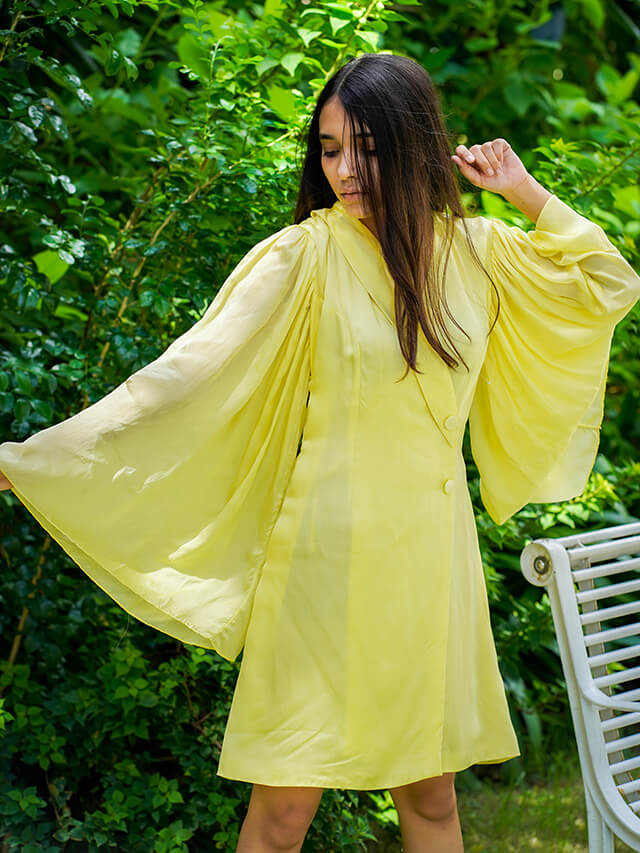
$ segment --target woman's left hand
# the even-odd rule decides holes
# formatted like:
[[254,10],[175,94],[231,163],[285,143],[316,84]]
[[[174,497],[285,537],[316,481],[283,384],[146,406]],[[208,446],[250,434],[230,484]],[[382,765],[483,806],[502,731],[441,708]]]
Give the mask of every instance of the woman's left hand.
[[505,139],[499,138],[492,141],[474,145],[469,148],[460,144],[456,148],[456,154],[450,156],[458,167],[463,176],[476,186],[504,195],[512,192],[530,176],[519,158]]

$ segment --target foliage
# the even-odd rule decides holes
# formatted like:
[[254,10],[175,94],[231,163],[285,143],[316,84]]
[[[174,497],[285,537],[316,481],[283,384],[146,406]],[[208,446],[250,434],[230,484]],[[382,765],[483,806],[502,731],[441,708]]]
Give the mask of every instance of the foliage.
[[[300,140],[316,93],[330,74],[356,52],[383,50],[410,54],[423,63],[441,89],[447,118],[460,143],[505,136],[541,182],[603,226],[634,267],[638,265],[638,106],[634,100],[640,67],[627,22],[615,3],[567,1],[563,34],[557,7],[542,1],[526,12],[518,2],[461,4],[346,0],[267,0],[264,6],[231,0],[69,2],[13,0],[7,29],[0,31],[0,144],[0,206],[0,418],[3,438],[18,441],[94,402],[158,354],[199,318],[234,265],[256,242],[292,220]],[[119,849],[162,852],[232,849],[248,802],[249,786],[215,775],[221,739],[240,663],[173,641],[134,621],[79,572],[10,493],[0,493],[0,554],[5,564],[0,610],[4,652],[0,675],[0,810],[5,849],[27,851]],[[640,505],[638,392],[637,311],[615,331],[599,462],[582,497],[560,505],[531,505],[497,528],[481,506],[474,462],[465,447],[498,651],[524,758],[496,770],[510,780],[541,773],[544,750],[566,738],[569,722],[547,599],[522,579],[517,557],[527,539],[635,519]],[[394,824],[386,800],[372,809],[376,793],[325,791],[304,850],[361,851],[373,825]],[[467,209],[528,226],[501,198],[464,186]]]

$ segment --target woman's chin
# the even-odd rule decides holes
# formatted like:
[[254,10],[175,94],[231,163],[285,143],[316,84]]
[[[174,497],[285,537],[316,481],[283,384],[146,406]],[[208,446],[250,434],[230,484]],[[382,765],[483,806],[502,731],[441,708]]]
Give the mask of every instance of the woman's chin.
[[355,197],[351,199],[347,197],[343,197],[343,202],[345,209],[349,214],[358,218],[362,218],[369,215],[368,207],[362,197]]
[[344,204],[347,205],[362,204],[365,196],[361,193],[354,193],[352,194],[342,194],[341,198]]

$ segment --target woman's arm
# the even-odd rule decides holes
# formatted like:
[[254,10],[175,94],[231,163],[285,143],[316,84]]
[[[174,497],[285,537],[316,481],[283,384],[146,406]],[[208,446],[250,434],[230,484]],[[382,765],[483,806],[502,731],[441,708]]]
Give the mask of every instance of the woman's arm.
[[5,490],[11,489],[13,487],[12,486],[9,480],[0,472],[0,491]]

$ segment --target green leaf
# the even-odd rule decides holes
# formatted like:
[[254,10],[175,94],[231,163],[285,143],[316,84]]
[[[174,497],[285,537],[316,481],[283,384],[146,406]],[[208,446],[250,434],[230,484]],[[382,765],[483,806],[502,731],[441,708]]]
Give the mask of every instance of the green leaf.
[[33,104],[29,106],[27,111],[30,119],[31,119],[32,126],[37,127],[41,125],[44,121],[46,117],[46,111],[43,106]]
[[278,13],[282,10],[284,5],[283,0],[266,0],[263,11],[263,17],[267,15],[274,15],[278,16]]
[[318,36],[322,35],[322,32],[318,30],[313,30],[300,27],[297,29],[297,33],[304,43],[306,47],[307,46]]
[[531,80],[520,73],[515,72],[508,75],[505,80],[504,89],[505,95],[508,103],[512,106],[519,116],[525,115],[531,105],[534,101],[536,96],[535,88],[532,85]]
[[22,122],[16,120],[14,127],[25,137],[33,144],[37,144],[38,140],[37,137],[32,128]]
[[69,263],[60,258],[58,252],[49,250],[45,250],[34,254],[33,259],[39,271],[47,276],[52,285],[54,284],[62,277],[69,267]]
[[88,110],[93,108],[93,100],[89,93],[82,88],[78,88],[76,91],[76,94],[83,107]]
[[11,393],[0,392],[0,413],[4,414],[12,411],[15,399]]
[[280,60],[280,64],[292,75],[293,75],[297,67],[304,57],[302,53],[288,53]]
[[596,83],[601,92],[606,96],[608,101],[613,104],[621,104],[627,101],[632,95],[637,85],[640,78],[640,73],[633,68],[622,77],[616,69],[607,64],[603,64],[596,73],[595,78]]
[[18,422],[26,421],[28,415],[30,410],[30,405],[28,401],[19,399],[14,402],[13,411],[15,417]]
[[464,45],[465,49],[472,53],[487,52],[498,46],[499,42],[496,36],[489,37],[478,37],[465,40]]
[[578,0],[578,5],[582,7],[582,11],[589,22],[597,31],[601,28],[604,22],[604,9],[601,0]]
[[374,52],[381,46],[382,42],[382,36],[379,32],[365,31],[359,31],[358,35]]
[[21,371],[16,374],[15,379],[16,385],[19,390],[26,394],[31,394],[33,389],[33,385],[31,377],[26,371]]
[[58,304],[54,311],[54,316],[64,319],[78,319],[84,322],[88,319],[88,314],[72,306],[64,304]]
[[127,78],[131,80],[136,80],[138,76],[139,72],[138,67],[131,59],[125,56],[124,61]]
[[269,102],[273,110],[284,119],[293,120],[297,117],[296,99],[292,91],[288,89],[284,89],[275,85],[271,85],[268,90],[269,94]]
[[341,18],[349,21],[356,19],[360,16],[361,12],[358,10],[349,6],[333,2],[325,2],[323,5],[324,9],[330,10],[336,18]]
[[231,15],[225,14],[215,9],[208,9],[207,20],[212,35],[218,40],[223,40],[233,38],[231,31],[235,18]]
[[61,174],[57,176],[57,180],[63,187],[67,192],[71,194],[75,193],[76,189],[75,185],[71,181],[67,175]]
[[140,49],[142,41],[141,35],[132,27],[128,27],[117,34],[115,38],[115,45],[125,58],[130,58],[135,57]]
[[73,255],[64,249],[60,248],[58,251],[58,255],[60,259],[70,265],[75,263],[75,259]]
[[62,139],[67,140],[69,137],[69,131],[63,119],[58,114],[48,113],[48,119],[49,123],[53,129]]
[[46,421],[49,422],[53,420],[53,408],[48,402],[41,400],[33,400],[32,405],[35,412]]
[[352,16],[348,15],[346,20],[341,15],[340,17],[334,16],[329,16],[329,21],[332,33],[335,36],[340,30],[349,25],[352,21]]
[[180,37],[177,43],[176,48],[179,57],[184,66],[195,72],[201,79],[208,79],[209,75],[209,52],[200,41],[196,40],[193,36],[188,33]]
[[123,68],[124,58],[120,51],[112,47],[108,54],[107,60],[104,66],[105,73],[108,75],[116,75],[122,66]]

